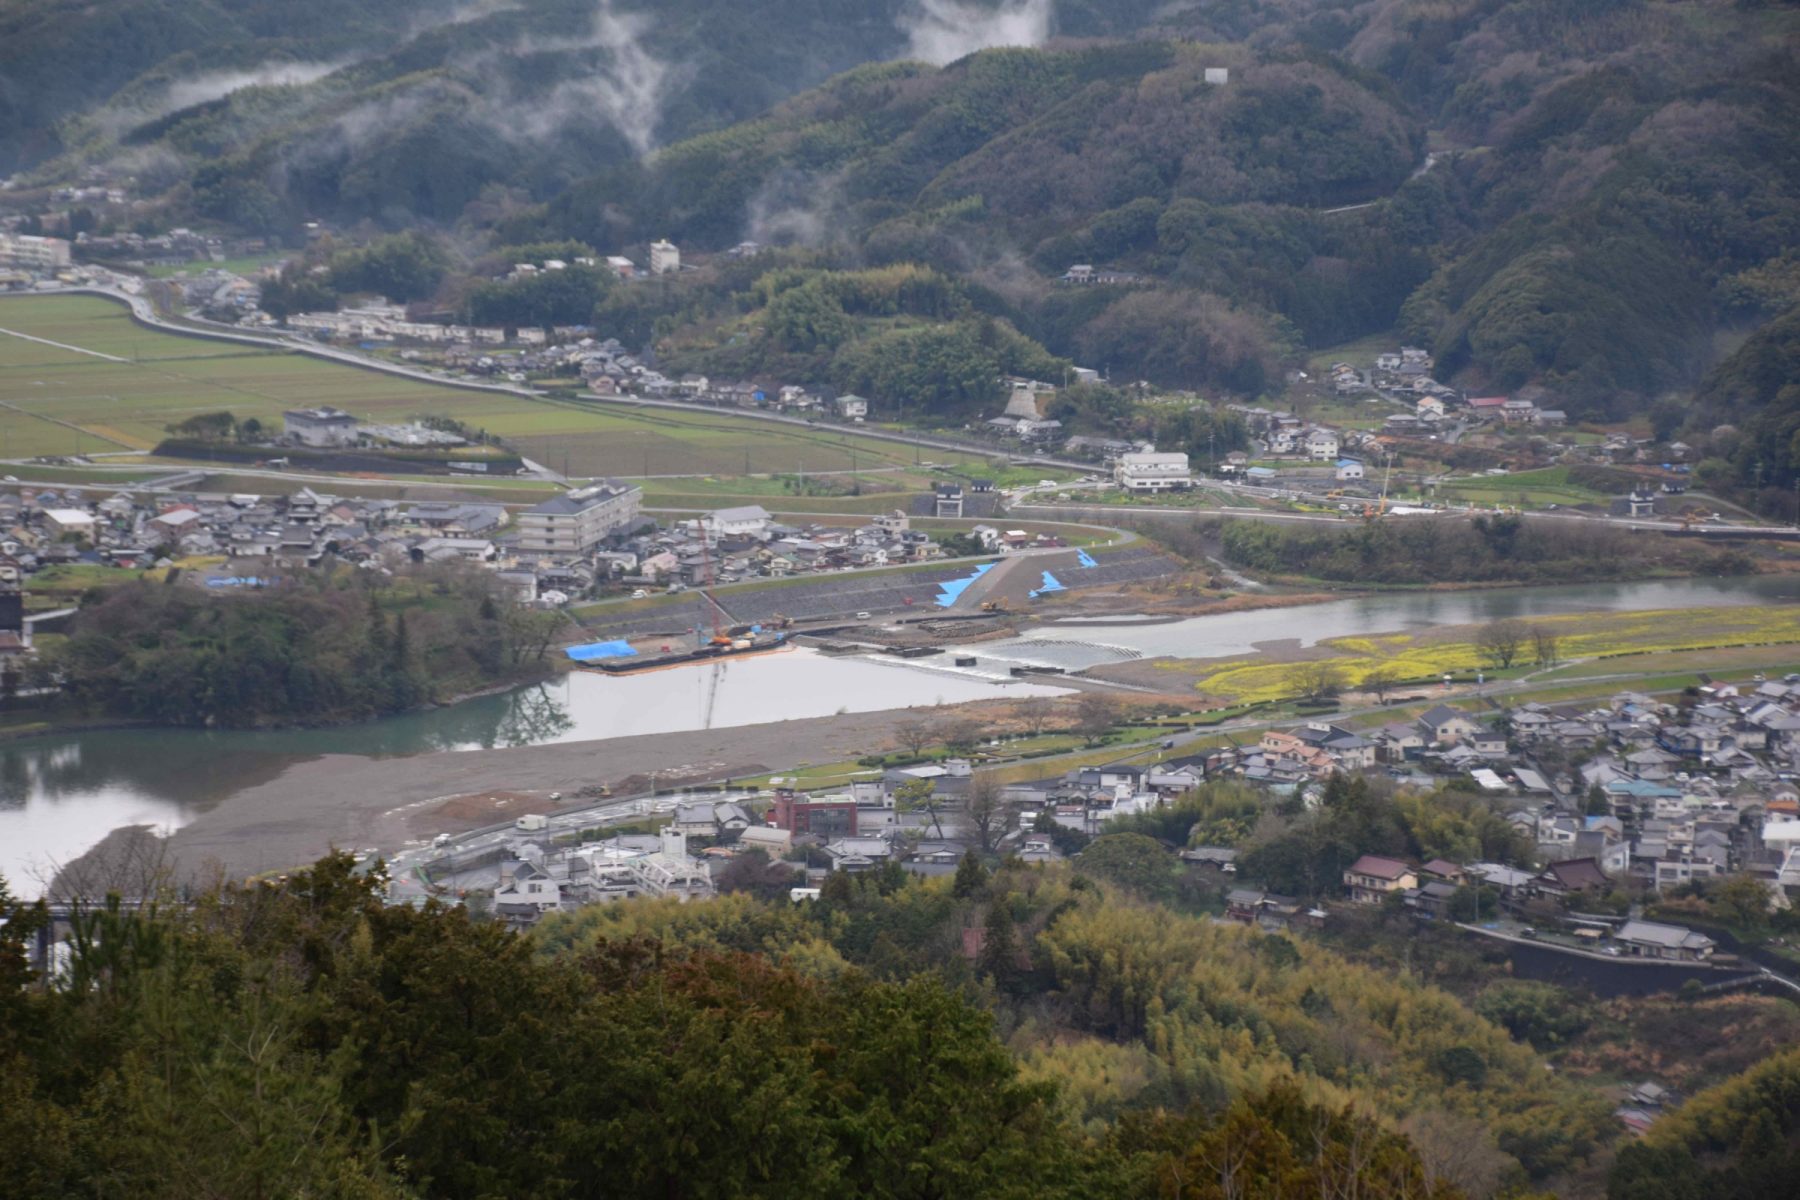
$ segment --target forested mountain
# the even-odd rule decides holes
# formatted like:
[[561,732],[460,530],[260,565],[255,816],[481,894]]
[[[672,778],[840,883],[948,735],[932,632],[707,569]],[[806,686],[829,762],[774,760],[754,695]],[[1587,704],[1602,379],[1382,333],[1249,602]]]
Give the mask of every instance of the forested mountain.
[[[493,0],[275,6],[247,0],[133,0],[96,15],[69,0],[22,0],[0,20],[0,163],[34,167],[24,186],[101,169],[129,175],[173,216],[283,235],[307,217],[439,230],[474,248],[572,238],[609,254],[667,235],[702,253],[748,239],[815,250],[814,266],[855,269],[918,262],[973,286],[976,305],[1061,356],[1159,382],[1252,394],[1278,385],[1274,367],[1299,352],[1382,332],[1432,347],[1443,374],[1472,389],[1542,385],[1574,416],[1619,417],[1695,388],[1724,351],[1800,299],[1799,11],[1771,0],[1238,0],[1200,5],[1086,0],[761,0]],[[1138,276],[1137,286],[1057,287],[1053,279],[1077,261]]]

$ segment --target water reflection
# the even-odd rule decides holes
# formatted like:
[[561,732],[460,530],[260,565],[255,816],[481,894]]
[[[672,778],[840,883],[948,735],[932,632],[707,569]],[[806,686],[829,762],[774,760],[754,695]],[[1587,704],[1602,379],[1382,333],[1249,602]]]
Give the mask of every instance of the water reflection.
[[[119,825],[144,823],[172,829],[243,789],[273,778],[296,761],[328,754],[386,757],[468,751],[733,726],[890,708],[948,703],[1001,694],[986,682],[930,674],[893,663],[831,658],[807,649],[769,656],[615,678],[588,671],[440,708],[362,724],[313,730],[268,731],[104,730],[0,743],[0,872],[13,879],[28,878],[26,864],[72,859]],[[1004,693],[1015,696],[1055,691],[1021,684]]]

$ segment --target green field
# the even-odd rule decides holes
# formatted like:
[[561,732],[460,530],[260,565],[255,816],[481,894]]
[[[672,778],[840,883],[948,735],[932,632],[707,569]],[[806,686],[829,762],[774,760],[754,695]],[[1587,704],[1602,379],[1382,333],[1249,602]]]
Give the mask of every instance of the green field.
[[[870,439],[829,427],[788,427],[706,411],[635,409],[589,401],[528,398],[418,381],[287,352],[151,331],[136,324],[123,305],[94,296],[0,296],[0,327],[80,349],[65,349],[0,334],[0,458],[152,449],[170,425],[198,413],[224,410],[278,426],[284,408],[328,403],[369,420],[393,422],[424,414],[450,417],[503,436],[526,456],[575,476],[715,475],[829,472],[913,465],[921,455],[913,447]],[[935,451],[926,456],[974,471],[984,464],[979,457]]]
[[1529,506],[1556,504],[1560,505],[1607,504],[1612,499],[1608,495],[1570,482],[1568,466],[1554,466],[1500,476],[1479,476],[1455,480],[1440,487],[1437,494],[1440,499],[1468,501],[1479,504],[1515,505],[1522,499]]

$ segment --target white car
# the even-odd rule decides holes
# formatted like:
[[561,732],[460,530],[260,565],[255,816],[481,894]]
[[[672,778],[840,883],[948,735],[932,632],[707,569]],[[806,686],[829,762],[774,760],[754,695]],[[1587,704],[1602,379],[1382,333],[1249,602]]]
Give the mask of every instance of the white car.
[[860,611],[855,614],[855,618],[858,620],[867,620],[871,619],[871,613],[867,611]]

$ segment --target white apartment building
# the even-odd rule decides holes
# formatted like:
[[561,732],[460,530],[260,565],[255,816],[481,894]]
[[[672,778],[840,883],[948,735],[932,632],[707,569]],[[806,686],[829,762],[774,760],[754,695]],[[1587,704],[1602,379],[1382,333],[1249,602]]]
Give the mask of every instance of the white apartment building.
[[350,414],[330,406],[322,406],[317,408],[290,410],[283,412],[285,434],[301,445],[321,448],[354,444],[358,439],[358,420]]
[[629,527],[639,518],[643,490],[637,486],[609,480],[543,502],[518,514],[519,546],[523,552],[571,557],[585,554],[613,534]]
[[71,244],[64,239],[26,235],[12,235],[0,234],[0,264],[34,270],[54,270],[71,266]]
[[651,244],[649,262],[651,274],[656,275],[678,272],[680,268],[680,252],[676,245],[665,239]]
[[1193,483],[1189,469],[1189,462],[1187,453],[1137,452],[1121,455],[1115,467],[1115,480],[1121,487],[1134,492],[1155,492],[1189,488]]

